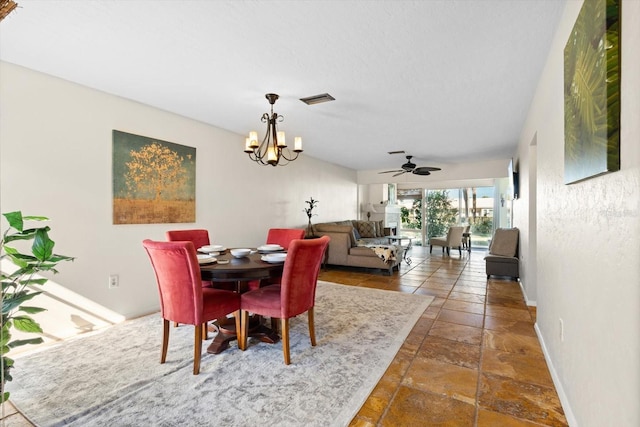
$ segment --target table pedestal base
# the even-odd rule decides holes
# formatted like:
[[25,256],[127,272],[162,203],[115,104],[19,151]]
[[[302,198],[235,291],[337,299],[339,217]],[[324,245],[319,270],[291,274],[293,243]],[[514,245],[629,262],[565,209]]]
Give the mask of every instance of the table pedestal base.
[[[236,340],[237,337],[234,318],[226,318],[211,326],[219,331],[207,349],[207,353],[212,354],[219,354],[228,348],[231,341]],[[248,337],[253,337],[258,339],[263,342],[273,344],[278,342],[280,338],[277,332],[263,324],[261,316],[251,316],[249,320]]]

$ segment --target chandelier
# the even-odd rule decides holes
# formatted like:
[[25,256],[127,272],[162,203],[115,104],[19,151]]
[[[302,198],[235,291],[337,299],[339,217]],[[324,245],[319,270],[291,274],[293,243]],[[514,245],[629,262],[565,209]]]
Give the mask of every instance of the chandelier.
[[283,116],[273,112],[273,106],[279,97],[277,94],[269,93],[265,95],[271,106],[271,112],[262,114],[261,122],[268,124],[264,139],[259,143],[256,131],[251,131],[245,141],[245,147],[244,152],[248,154],[250,159],[261,165],[284,166],[297,159],[302,150],[302,141],[301,137],[295,137],[294,142],[294,149],[290,150],[286,144],[284,131],[278,131],[276,123],[284,120]]

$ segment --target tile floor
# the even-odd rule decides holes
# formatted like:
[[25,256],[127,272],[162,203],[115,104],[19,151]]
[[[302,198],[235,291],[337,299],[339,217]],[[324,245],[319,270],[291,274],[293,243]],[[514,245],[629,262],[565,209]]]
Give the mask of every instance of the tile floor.
[[[380,272],[331,267],[321,272],[320,279],[344,284],[435,296],[435,300],[416,324],[388,369],[350,425],[354,427],[383,426],[500,426],[568,426],[534,330],[535,308],[526,306],[518,282],[493,278],[487,282],[482,251],[443,257],[438,247],[431,256],[426,248],[414,247],[411,251],[412,264],[408,266],[403,262],[399,272],[387,277]],[[1,422],[2,427],[31,427],[30,423],[8,404]]]
[[351,422],[351,427],[381,426],[568,426],[534,329],[536,307],[527,307],[518,282],[506,279],[486,278],[482,251],[443,257],[439,247],[430,255],[427,248],[415,247],[411,251],[412,265],[403,263],[399,272],[390,276],[332,268],[321,273],[322,280],[352,285],[435,296],[434,301],[416,324],[392,363],[355,418]]

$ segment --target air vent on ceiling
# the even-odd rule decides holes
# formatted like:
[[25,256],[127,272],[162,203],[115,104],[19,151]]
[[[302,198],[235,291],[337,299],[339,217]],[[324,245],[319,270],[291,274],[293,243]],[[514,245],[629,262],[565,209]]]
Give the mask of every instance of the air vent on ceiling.
[[312,105],[331,101],[335,100],[336,99],[329,94],[327,93],[323,93],[325,94],[321,94],[302,98],[300,100],[308,105]]
[[391,151],[387,153],[391,155],[400,154],[405,154],[405,151],[403,150],[399,150],[397,151]]

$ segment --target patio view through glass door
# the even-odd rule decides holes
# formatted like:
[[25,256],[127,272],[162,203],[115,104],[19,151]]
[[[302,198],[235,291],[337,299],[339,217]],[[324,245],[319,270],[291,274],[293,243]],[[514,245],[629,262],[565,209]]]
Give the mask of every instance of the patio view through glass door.
[[398,203],[401,208],[401,225],[400,234],[413,237],[413,244],[427,246],[429,238],[446,235],[448,228],[453,225],[470,225],[472,247],[487,248],[493,231],[494,209],[494,187],[469,187],[467,188],[458,188],[431,190],[421,189],[398,189]]

